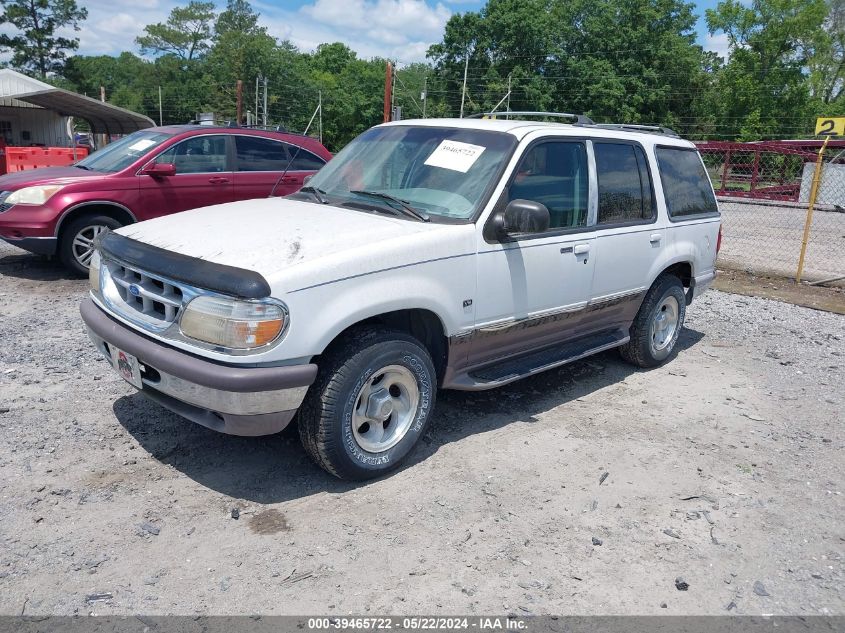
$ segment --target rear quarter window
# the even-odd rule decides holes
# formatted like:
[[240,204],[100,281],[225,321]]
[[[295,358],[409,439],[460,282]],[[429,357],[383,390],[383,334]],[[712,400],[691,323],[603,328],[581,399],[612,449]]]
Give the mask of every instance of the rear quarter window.
[[711,215],[718,214],[717,204],[709,178],[697,151],[693,149],[658,147],[656,151],[664,195],[669,216],[674,219],[684,219],[692,216]]

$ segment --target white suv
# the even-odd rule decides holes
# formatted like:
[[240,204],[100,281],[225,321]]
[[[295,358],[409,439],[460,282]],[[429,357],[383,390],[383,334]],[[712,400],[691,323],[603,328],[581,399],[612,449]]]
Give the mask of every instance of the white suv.
[[694,145],[659,127],[596,124],[578,115],[571,124],[481,119],[403,121],[373,127],[349,144],[296,195],[223,204],[127,226],[101,237],[91,271],[92,292],[80,308],[92,340],[119,372],[143,394],[191,420],[224,433],[258,435],[279,432],[298,413],[299,434],[308,453],[323,468],[340,478],[365,479],[397,467],[425,432],[439,389],[480,390],[496,387],[609,348],[619,347],[624,358],[641,367],[657,366],[671,355],[684,321],[685,307],[712,282],[720,235],[720,218],[711,183]]

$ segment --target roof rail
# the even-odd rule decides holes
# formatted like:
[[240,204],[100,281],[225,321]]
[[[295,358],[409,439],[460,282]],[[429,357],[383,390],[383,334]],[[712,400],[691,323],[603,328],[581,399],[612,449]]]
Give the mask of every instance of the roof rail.
[[594,127],[604,129],[612,129],[629,131],[647,133],[660,134],[668,136],[680,138],[680,135],[673,130],[666,127],[655,125],[629,124],[604,124],[590,123]]
[[562,118],[574,119],[576,124],[587,125],[594,125],[594,121],[582,114],[535,111],[500,111],[498,112],[487,112],[470,115],[465,118],[488,118],[495,119],[503,117],[519,119],[527,117],[539,117]]

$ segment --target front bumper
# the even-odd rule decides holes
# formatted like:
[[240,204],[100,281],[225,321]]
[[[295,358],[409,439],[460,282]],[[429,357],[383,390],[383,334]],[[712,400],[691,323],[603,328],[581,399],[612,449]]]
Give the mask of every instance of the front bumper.
[[80,311],[91,339],[99,351],[111,362],[111,345],[136,357],[142,367],[143,394],[187,419],[217,431],[235,435],[265,435],[279,432],[290,422],[316,376],[317,365],[309,364],[275,367],[235,367],[201,359],[143,336],[110,317],[89,298],[81,302]]
[[9,244],[29,252],[37,255],[52,256],[56,254],[57,250],[57,239],[54,237],[34,237],[16,238],[0,235],[0,239],[2,239]]

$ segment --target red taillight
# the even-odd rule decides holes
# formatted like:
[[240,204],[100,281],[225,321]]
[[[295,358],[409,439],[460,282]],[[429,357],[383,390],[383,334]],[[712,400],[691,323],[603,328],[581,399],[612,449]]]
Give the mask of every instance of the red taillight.
[[722,228],[720,224],[718,234],[716,248],[716,254],[718,254],[720,250],[722,242]]

